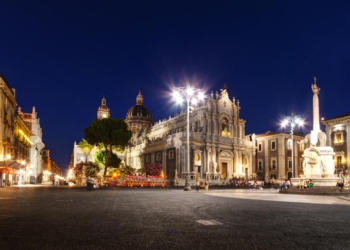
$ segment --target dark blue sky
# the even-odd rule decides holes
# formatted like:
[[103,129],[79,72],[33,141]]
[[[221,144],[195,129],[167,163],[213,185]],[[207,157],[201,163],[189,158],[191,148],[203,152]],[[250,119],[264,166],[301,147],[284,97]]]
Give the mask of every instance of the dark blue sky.
[[292,111],[305,117],[307,125],[304,132],[309,133],[312,120],[312,99],[311,84],[315,75],[318,79],[321,117],[330,118],[349,112],[349,89],[348,85],[350,48],[350,5],[345,1],[148,1],[8,1],[1,2],[0,15],[0,70],[17,93],[17,101],[23,112],[30,112],[33,105],[37,108],[43,130],[43,140],[47,148],[51,148],[51,156],[62,168],[67,168],[74,141],[79,142],[83,137],[83,131],[95,118],[102,96],[106,97],[113,118],[125,118],[128,109],[135,104],[138,90],[142,91],[146,106],[151,112],[156,122],[180,111],[169,99],[172,83],[178,86],[184,85],[186,78],[195,86],[211,91],[218,91],[227,82],[229,96],[241,100],[241,118],[246,120],[246,134],[259,133],[279,129],[278,122],[283,115],[289,115]]

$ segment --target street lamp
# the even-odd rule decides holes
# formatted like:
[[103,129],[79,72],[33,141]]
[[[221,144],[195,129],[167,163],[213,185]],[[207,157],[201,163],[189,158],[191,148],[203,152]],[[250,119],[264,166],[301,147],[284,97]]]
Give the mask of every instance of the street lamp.
[[190,175],[189,177],[190,171],[190,155],[189,136],[189,132],[190,128],[189,121],[190,101],[192,104],[196,104],[198,99],[202,99],[205,97],[204,96],[200,89],[193,88],[191,87],[189,82],[188,81],[186,87],[176,87],[175,89],[174,96],[177,100],[177,102],[182,102],[181,94],[184,96],[187,102],[187,127],[186,131],[187,135],[187,166],[185,174],[186,174],[184,191],[190,191],[191,187],[189,181]]
[[281,123],[282,127],[290,126],[291,141],[291,145],[292,165],[292,178],[294,178],[294,139],[293,141],[294,128],[296,125],[301,126],[303,125],[303,121],[300,116],[296,115],[292,112],[291,116],[287,116]]

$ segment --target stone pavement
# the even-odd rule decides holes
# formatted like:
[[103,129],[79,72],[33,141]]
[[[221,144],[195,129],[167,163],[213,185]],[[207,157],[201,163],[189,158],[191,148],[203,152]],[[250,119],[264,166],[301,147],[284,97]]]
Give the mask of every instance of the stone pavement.
[[350,223],[350,198],[339,196],[334,197],[320,196],[285,195],[269,188],[262,191],[242,189],[232,190],[212,190],[208,192],[184,191],[177,189],[109,188],[88,192],[83,188],[55,188],[48,186],[44,187],[17,187],[0,189],[0,249],[348,249],[350,242],[348,230]]

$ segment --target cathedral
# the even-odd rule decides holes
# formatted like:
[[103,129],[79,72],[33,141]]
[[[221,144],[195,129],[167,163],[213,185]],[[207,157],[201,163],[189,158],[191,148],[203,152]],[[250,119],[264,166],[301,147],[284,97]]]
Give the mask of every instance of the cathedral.
[[[254,138],[245,135],[245,121],[240,116],[240,103],[234,97],[230,99],[225,83],[224,88],[209,95],[205,101],[195,107],[190,114],[189,121],[190,126],[187,128],[187,115],[185,111],[157,122],[153,121],[151,113],[144,104],[144,99],[140,90],[136,98],[136,104],[127,111],[125,121],[133,134],[132,138],[122,154],[118,153],[124,164],[139,169],[150,163],[161,163],[164,173],[170,181],[176,178],[182,178],[188,174],[193,178],[206,178],[220,180],[226,180],[233,177],[239,177],[250,178],[255,177],[254,165],[256,148]],[[102,103],[97,112],[97,118],[102,119],[110,116],[109,109],[106,105],[106,101],[103,97]],[[190,172],[187,171],[187,129],[189,133],[190,163]],[[79,147],[75,143],[74,152],[74,166],[79,160],[76,156],[81,154]]]
[[133,134],[129,144],[125,151],[125,163],[137,169],[147,164],[154,163],[158,163],[162,164],[164,172],[170,181],[176,178],[182,178],[188,174],[186,170],[187,146],[186,142],[187,136],[187,129],[189,129],[190,159],[190,174],[192,178],[195,177],[215,179],[224,179],[235,177],[244,177],[249,178],[254,176],[252,167],[254,164],[255,144],[250,137],[245,135],[245,120],[240,118],[240,102],[234,98],[230,99],[226,86],[219,92],[211,93],[206,101],[194,109],[190,115],[190,127],[187,128],[186,112],[182,112],[173,116],[155,123],[153,122],[151,112],[145,107],[143,97],[140,91],[136,99],[136,105],[130,108],[127,114],[125,121]]

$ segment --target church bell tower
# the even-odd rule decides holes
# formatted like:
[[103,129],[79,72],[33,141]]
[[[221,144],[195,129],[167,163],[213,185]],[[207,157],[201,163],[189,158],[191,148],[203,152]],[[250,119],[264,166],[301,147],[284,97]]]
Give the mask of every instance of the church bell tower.
[[108,107],[106,105],[106,100],[104,96],[101,101],[101,105],[99,107],[97,111],[97,117],[98,119],[109,118],[110,116],[110,111]]

